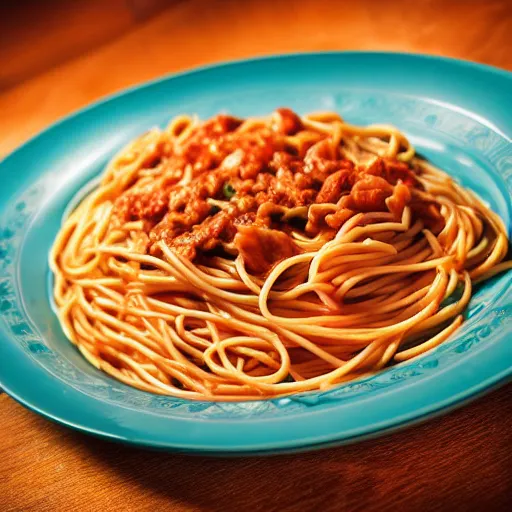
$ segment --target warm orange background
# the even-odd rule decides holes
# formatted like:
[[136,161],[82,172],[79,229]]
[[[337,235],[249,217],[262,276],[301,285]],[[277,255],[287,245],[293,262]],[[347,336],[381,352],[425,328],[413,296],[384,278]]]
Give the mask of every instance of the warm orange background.
[[101,96],[119,89],[163,74],[211,62],[273,53],[314,50],[339,49],[384,50],[430,53],[473,60],[512,69],[512,0],[222,0],[18,0],[8,0],[0,9],[0,154],[5,153],[52,121]]
[[[134,511],[283,512],[323,511],[448,510],[500,511],[512,509],[512,389],[509,385],[446,416],[376,440],[315,453],[283,457],[217,460],[144,451],[96,440],[51,423],[22,408],[5,394],[0,395],[0,512]],[[0,0],[0,157],[54,120],[104,95],[162,74],[221,60],[292,51],[345,49],[390,50],[438,54],[478,61],[512,70],[512,0],[169,0]]]

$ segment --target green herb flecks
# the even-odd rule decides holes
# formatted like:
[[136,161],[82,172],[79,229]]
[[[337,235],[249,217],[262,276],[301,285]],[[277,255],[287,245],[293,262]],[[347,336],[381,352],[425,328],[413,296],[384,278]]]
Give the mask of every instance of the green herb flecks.
[[236,191],[233,186],[229,183],[225,183],[223,187],[223,193],[226,199],[231,199],[236,193]]

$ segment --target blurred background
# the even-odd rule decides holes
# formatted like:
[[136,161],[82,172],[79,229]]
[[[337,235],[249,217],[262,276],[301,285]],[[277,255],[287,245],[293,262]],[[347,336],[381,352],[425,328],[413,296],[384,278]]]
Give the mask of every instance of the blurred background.
[[[50,123],[99,98],[129,86],[166,74],[220,61],[289,52],[335,50],[368,50],[425,53],[477,61],[512,71],[512,0],[0,0],[0,159]],[[255,510],[274,504],[268,511],[322,510],[320,503],[339,509],[352,505],[352,510],[483,510],[482,503],[488,503],[487,510],[512,510],[510,449],[512,443],[510,391],[505,388],[472,405],[421,426],[376,440],[323,452],[265,459],[211,459],[145,452],[83,436],[45,421],[0,394],[0,424],[7,455],[0,462],[0,512],[80,510],[206,510],[212,512]],[[466,507],[454,506],[464,496]]]
[[387,50],[436,54],[472,60],[511,70],[512,0],[311,0],[15,0],[2,0],[0,4],[0,155],[8,152],[52,121],[104,95],[163,74],[218,61],[276,53],[318,50]]

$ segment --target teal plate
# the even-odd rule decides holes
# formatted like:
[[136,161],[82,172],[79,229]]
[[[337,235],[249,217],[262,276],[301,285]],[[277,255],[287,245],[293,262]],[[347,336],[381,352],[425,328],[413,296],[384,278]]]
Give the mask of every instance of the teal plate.
[[165,449],[222,454],[290,451],[343,443],[382,433],[426,418],[464,402],[483,391],[504,382],[512,374],[512,272],[500,275],[476,290],[461,329],[444,344],[419,359],[392,367],[370,378],[340,386],[327,392],[312,392],[285,398],[239,403],[195,402],[149,394],[123,385],[91,367],[64,337],[51,306],[47,255],[68,202],[85,183],[99,173],[115,151],[138,134],[181,113],[197,113],[202,119],[223,111],[241,116],[262,115],[284,104],[302,113],[315,110],[336,110],[351,123],[392,123],[404,131],[422,154],[482,196],[504,220],[510,233],[512,210],[512,113],[511,108],[512,74],[500,70],[471,63],[433,57],[375,53],[326,53],[274,57],[220,65],[165,78],[131,89],[93,105],[53,125],[7,157],[0,165],[0,385],[14,398],[37,413],[78,430],[119,441]]

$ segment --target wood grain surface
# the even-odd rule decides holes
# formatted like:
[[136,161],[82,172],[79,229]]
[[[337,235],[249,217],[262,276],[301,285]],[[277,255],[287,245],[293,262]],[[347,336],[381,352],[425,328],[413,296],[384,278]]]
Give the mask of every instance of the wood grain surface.
[[[101,441],[55,425],[22,408],[5,394],[0,395],[0,512],[121,511],[311,511],[454,510],[496,511],[512,510],[512,388],[510,384],[452,413],[400,432],[353,445],[313,453],[263,458],[217,459],[151,452]],[[99,97],[162,74],[222,60],[282,52],[335,49],[391,50],[438,54],[477,61],[512,70],[512,3],[508,0],[362,0],[355,2],[316,0],[223,0],[130,0],[55,2],[22,2],[18,8],[0,10],[0,156],[7,153],[48,124]]]
[[504,511],[512,508],[512,403],[509,386],[448,415],[391,435],[353,445],[303,454],[268,457],[218,459],[153,452],[115,444],[89,437],[53,424],[29,412],[4,395],[0,396],[0,451],[2,455],[2,468],[0,472],[0,508],[3,512],[26,511],[49,512],[74,510],[110,512],[125,511],[219,512],[260,511],[270,512],[335,511]]

